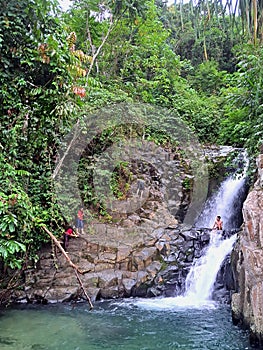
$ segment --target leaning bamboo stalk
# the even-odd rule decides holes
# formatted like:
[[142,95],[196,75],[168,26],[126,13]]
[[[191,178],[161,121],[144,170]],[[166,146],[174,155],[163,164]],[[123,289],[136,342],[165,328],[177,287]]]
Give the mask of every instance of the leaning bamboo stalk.
[[81,288],[83,290],[84,294],[86,297],[90,306],[90,309],[94,308],[90,298],[87,293],[83,284],[80,278],[79,274],[83,274],[83,273],[71,260],[63,248],[60,243],[54,235],[44,226],[42,226],[42,229],[49,235],[52,240],[62,253],[63,255],[66,259],[71,267],[73,268],[76,275]]
[[77,270],[75,269],[74,269],[76,276],[83,292],[85,296],[89,303],[90,307],[91,310],[93,307],[93,305],[89,296],[86,291],[84,286],[81,280]]
[[96,60],[101,50],[108,38],[110,34],[114,27],[113,25],[114,25],[112,18],[112,15],[110,18],[110,24],[105,36],[102,41],[100,45],[92,57],[91,63],[86,76],[87,82],[88,84],[88,79],[93,67]]
[[58,163],[53,173],[52,178],[53,180],[56,177],[62,166],[65,158],[68,154],[72,146],[76,140],[78,136],[79,124],[79,118],[78,120],[75,127],[75,132],[64,154]]

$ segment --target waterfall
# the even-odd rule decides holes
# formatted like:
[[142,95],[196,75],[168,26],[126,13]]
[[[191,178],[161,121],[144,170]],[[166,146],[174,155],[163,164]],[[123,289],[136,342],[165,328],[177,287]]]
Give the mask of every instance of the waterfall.
[[[186,278],[186,290],[183,296],[165,298],[145,301],[139,301],[138,305],[149,308],[160,309],[179,307],[188,307],[201,308],[214,306],[214,302],[211,299],[214,284],[219,270],[227,255],[231,252],[236,239],[236,233],[229,238],[224,239],[221,231],[212,230],[210,234],[210,240],[209,245],[206,249],[202,257],[196,260],[192,266]],[[242,164],[236,172],[228,177],[221,185],[218,190],[206,203],[203,211],[199,217],[195,225],[197,227],[208,227],[212,228],[217,215],[221,216],[223,220],[223,228],[229,230],[238,227],[236,218],[238,211],[241,211],[243,200],[239,194],[242,193],[245,183],[248,164],[248,159],[244,151],[238,159],[240,165],[240,157],[242,157]]]
[[[231,252],[236,239],[236,234],[227,239],[223,239],[221,231],[212,230],[210,234],[210,242],[205,254],[193,264],[186,279],[186,290],[185,297],[189,300],[194,299],[199,302],[203,302],[211,299],[211,296],[218,272],[227,255]],[[241,157],[243,168],[240,174],[240,168],[233,174],[228,177],[221,185],[218,190],[207,202],[202,213],[197,221],[196,226],[201,227],[212,227],[216,216],[220,215],[223,221],[223,228],[229,230],[235,228],[237,212],[236,207],[241,208],[242,202],[240,196],[245,183],[248,164],[248,158],[244,151],[237,159],[239,162]]]
[[164,298],[158,299],[160,298],[145,300],[137,300],[136,305],[149,309],[160,309],[158,310],[166,309],[189,308],[195,308],[200,309],[209,308],[215,308],[215,302],[211,300],[211,295],[213,291],[213,286],[218,272],[225,258],[231,251],[236,239],[236,234],[227,239],[223,239],[222,235],[216,231],[212,231],[211,234],[210,244],[204,255],[199,259],[193,265],[186,279],[186,290],[185,294],[181,296]]
[[213,286],[218,272],[226,256],[230,253],[232,249],[236,239],[236,235],[234,235],[229,238],[224,240],[221,235],[220,231],[212,231],[209,246],[205,254],[199,259],[196,262],[191,268],[189,273],[186,279],[186,292],[185,297],[190,301],[195,300],[199,302],[203,302],[210,299],[213,290]]
[[246,179],[246,174],[249,162],[246,152],[244,150],[238,157],[235,161],[238,162],[238,166],[243,168],[240,173],[240,168],[238,169],[232,174],[223,181],[217,192],[206,202],[203,210],[201,214],[196,221],[195,226],[204,228],[207,227],[212,227],[214,222],[217,215],[220,215],[222,219],[224,229],[229,230],[233,229],[238,227],[240,223],[237,216],[237,212],[240,212],[242,207],[244,190],[243,192]]

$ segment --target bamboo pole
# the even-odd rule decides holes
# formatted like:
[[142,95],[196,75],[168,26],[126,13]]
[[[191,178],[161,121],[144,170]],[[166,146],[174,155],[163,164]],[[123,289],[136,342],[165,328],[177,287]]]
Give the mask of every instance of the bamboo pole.
[[255,0],[253,0],[253,25],[254,23],[253,30],[253,37],[254,45],[255,47],[257,43],[257,39],[258,23],[258,18],[257,5],[257,1]]
[[65,158],[68,154],[72,146],[76,140],[78,136],[79,126],[79,118],[75,126],[75,132],[64,154],[58,163],[53,173],[52,178],[53,180],[56,177],[59,171],[63,164]]
[[93,305],[91,300],[85,289],[85,288],[80,278],[79,274],[83,274],[83,273],[71,260],[63,248],[60,243],[54,235],[44,226],[42,226],[42,229],[49,235],[52,240],[62,253],[63,255],[66,259],[71,267],[73,268],[79,283],[82,290],[90,306],[90,309],[93,309]]
[[75,269],[74,269],[76,276],[83,292],[86,297],[86,298],[88,301],[90,306],[90,310],[93,309],[93,305],[89,296],[87,293],[83,284],[77,270]]

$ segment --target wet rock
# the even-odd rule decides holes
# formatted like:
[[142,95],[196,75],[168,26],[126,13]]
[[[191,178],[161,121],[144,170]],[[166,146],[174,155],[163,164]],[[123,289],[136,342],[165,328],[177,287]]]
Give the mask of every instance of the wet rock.
[[132,290],[135,286],[137,282],[137,280],[136,279],[124,278],[122,280],[122,284],[123,284],[126,296],[130,296],[132,292]]
[[254,343],[258,343],[262,348],[263,344],[263,301],[262,297],[263,293],[263,272],[262,268],[263,264],[263,192],[262,184],[263,170],[263,155],[260,155],[257,160],[258,170],[258,178],[253,188],[250,192],[243,206],[243,211],[244,223],[243,228],[239,235],[239,240],[232,255],[232,264],[234,275],[235,288],[231,303],[232,309],[233,321],[246,326],[250,329],[251,337]]

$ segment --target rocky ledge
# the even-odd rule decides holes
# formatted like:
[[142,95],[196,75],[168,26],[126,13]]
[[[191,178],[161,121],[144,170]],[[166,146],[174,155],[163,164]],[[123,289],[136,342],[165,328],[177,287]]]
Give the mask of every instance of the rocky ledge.
[[[111,214],[112,222],[91,221],[86,225],[84,234],[77,238],[71,238],[68,250],[68,256],[81,272],[80,276],[84,287],[93,300],[101,298],[115,298],[135,296],[140,296],[177,295],[183,292],[185,278],[195,258],[201,256],[203,250],[209,241],[209,230],[194,230],[179,223],[191,202],[191,191],[192,177],[177,155],[170,151],[159,148],[155,151],[164,162],[168,162],[169,167],[165,169],[152,161],[151,166],[141,164],[139,179],[144,181],[147,186],[142,194],[136,192],[136,186],[138,179],[134,178],[131,188],[134,194],[129,202],[134,208],[125,212],[127,205],[124,201],[116,201],[117,209],[113,207]],[[84,296],[75,273],[65,257],[55,246],[47,245],[39,254],[40,258],[35,268],[25,271],[25,289],[15,292],[14,299],[23,302],[59,302],[73,300],[82,300]],[[229,148],[218,148],[214,147],[205,151],[205,157],[218,166],[226,156],[235,149]],[[124,202],[124,208],[121,207]]]
[[[204,231],[184,231],[177,227],[157,228],[145,237],[146,232],[124,231],[119,228],[114,229],[105,226],[96,228],[101,231],[101,237],[119,238],[120,245],[99,243],[92,237],[85,235],[70,241],[69,255],[73,263],[82,268],[81,280],[92,300],[135,296],[148,297],[163,295],[177,295],[183,291],[185,278],[195,257],[201,256],[201,251],[209,241],[209,233]],[[85,297],[79,287],[77,279],[72,269],[62,254],[56,250],[52,255],[50,248],[42,252],[37,270],[28,270],[26,274],[26,289],[15,296],[18,300],[29,302],[60,302],[74,300],[81,300]],[[122,241],[125,234],[125,243]]]

